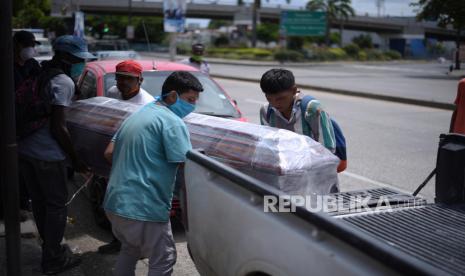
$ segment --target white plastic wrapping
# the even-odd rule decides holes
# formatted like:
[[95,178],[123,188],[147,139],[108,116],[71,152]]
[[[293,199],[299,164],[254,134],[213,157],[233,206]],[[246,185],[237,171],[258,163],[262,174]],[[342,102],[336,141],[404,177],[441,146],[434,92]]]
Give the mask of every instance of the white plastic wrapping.
[[[208,156],[212,157],[289,194],[309,195],[314,194],[328,194],[333,186],[338,185],[338,180],[336,170],[339,159],[320,144],[307,137],[289,131],[226,119],[197,114],[191,114],[184,119],[189,130],[193,147],[204,151]],[[140,106],[113,99],[98,97],[73,103],[67,110],[67,121],[77,151],[96,172],[102,175],[109,175],[109,166],[103,158],[103,153],[106,146],[124,119],[139,108]]]
[[321,145],[308,137],[286,130],[279,129],[248,123],[197,114],[191,114],[185,118],[191,137],[192,147],[203,149],[208,156],[213,157],[247,174],[290,194],[308,195],[313,194],[328,194],[333,186],[338,185],[338,181],[336,169],[339,162],[337,157]]
[[114,99],[103,97],[95,97],[84,100],[76,101],[66,108],[66,119],[73,143],[78,154],[93,170],[97,174],[103,176],[109,176],[110,166],[103,156],[105,149],[120,126],[124,119],[140,108],[141,106]]

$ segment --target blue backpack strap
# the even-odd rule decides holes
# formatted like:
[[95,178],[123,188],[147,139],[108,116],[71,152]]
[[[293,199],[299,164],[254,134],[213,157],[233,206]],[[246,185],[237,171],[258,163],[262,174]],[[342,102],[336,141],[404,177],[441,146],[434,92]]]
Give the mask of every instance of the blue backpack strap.
[[312,138],[312,135],[310,126],[307,122],[305,118],[305,114],[307,109],[308,104],[313,100],[315,99],[315,98],[309,95],[304,95],[306,96],[303,96],[300,102],[301,115],[302,121],[302,128],[303,134]]
[[266,120],[271,127],[275,127],[275,121],[274,116],[272,116],[274,112],[270,104],[268,104],[267,109],[266,116]]
[[[335,155],[339,157],[340,160],[347,160],[346,145],[346,141],[341,128],[333,118],[331,118],[331,123],[333,127],[336,141],[336,148]],[[304,134],[308,133],[307,136],[310,136],[311,132],[309,125],[306,121],[304,117],[305,117],[305,113],[309,102],[315,99],[314,97],[307,95],[305,95],[302,99],[300,104],[302,115],[302,122],[303,130]]]

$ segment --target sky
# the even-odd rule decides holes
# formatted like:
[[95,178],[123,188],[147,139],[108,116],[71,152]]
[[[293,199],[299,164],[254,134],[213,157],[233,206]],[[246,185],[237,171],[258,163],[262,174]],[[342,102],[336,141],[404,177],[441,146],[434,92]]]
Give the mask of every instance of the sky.
[[[409,5],[412,2],[416,2],[416,0],[384,0],[384,9],[381,10],[381,15],[388,16],[415,16],[414,10],[416,8]],[[363,15],[367,14],[371,16],[378,16],[378,11],[376,3],[376,0],[352,0],[352,5],[357,15]],[[289,7],[294,9],[305,6],[307,0],[291,0]],[[187,18],[187,24],[192,23],[198,23],[202,27],[207,27],[209,20],[203,19],[193,19]],[[280,4],[283,6],[287,6],[285,0],[268,0],[268,2],[263,1],[264,5],[275,6]],[[229,3],[233,3],[238,2],[233,0],[219,0],[220,5],[222,2]],[[202,3],[205,1],[199,0],[190,0],[196,3]],[[244,2],[248,3],[252,1],[246,0]]]

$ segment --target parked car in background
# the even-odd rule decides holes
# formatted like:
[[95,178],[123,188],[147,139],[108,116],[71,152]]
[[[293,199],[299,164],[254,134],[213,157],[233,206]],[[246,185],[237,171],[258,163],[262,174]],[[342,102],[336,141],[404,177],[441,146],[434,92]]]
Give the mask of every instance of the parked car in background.
[[141,59],[141,57],[137,52],[132,50],[127,50],[129,51],[100,51],[92,52],[97,58],[97,60],[111,60],[109,59],[115,60],[136,59]]
[[41,38],[36,38],[37,41],[41,43],[40,45],[36,45],[35,48],[38,55],[43,56],[51,56],[53,55],[53,51],[52,46],[48,38],[43,37]]
[[[205,90],[200,94],[200,98],[197,104],[194,112],[202,114],[215,116],[234,119],[236,120],[245,121],[245,119],[234,101],[215,81],[208,76],[203,74],[196,69],[187,65],[170,62],[160,62],[147,59],[137,61],[143,66],[143,79],[142,88],[155,97],[161,94],[162,85],[166,78],[174,71],[189,71],[198,78]],[[81,94],[80,99],[84,99],[97,96],[106,96],[109,88],[116,85],[115,74],[115,67],[122,60],[105,60],[103,61],[96,61],[87,63],[83,73],[78,83]]]

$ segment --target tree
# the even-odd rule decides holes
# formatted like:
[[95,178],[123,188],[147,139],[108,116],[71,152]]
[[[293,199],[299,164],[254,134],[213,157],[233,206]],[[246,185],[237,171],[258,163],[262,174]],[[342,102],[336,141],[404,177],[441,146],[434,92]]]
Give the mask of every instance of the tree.
[[418,2],[411,5],[419,7],[419,12],[417,15],[417,20],[432,20],[437,21],[438,26],[445,28],[450,25],[456,30],[456,48],[457,48],[455,60],[455,69],[460,69],[460,61],[459,57],[460,49],[461,33],[465,28],[465,1],[461,0],[418,0]]
[[226,26],[230,26],[231,24],[231,22],[227,20],[223,20],[213,19],[209,21],[208,29],[219,29],[221,27]]
[[355,16],[355,13],[351,5],[351,0],[311,0],[307,3],[306,8],[311,11],[323,11],[327,13],[326,19],[327,21],[327,27],[326,31],[325,40],[327,45],[329,44],[330,36],[330,22],[336,20],[336,19],[340,20],[340,29],[341,41],[342,37],[343,23],[351,16]]
[[[257,13],[259,8],[261,8],[262,4],[261,0],[254,0],[252,8],[252,47],[254,48],[256,47],[257,35],[257,17],[258,19]],[[238,0],[238,5],[243,5],[244,1],[240,0]],[[292,1],[290,0],[286,0],[286,3],[288,4]],[[268,3],[269,0],[267,0]]]
[[266,43],[268,43],[272,41],[277,41],[279,37],[279,26],[278,24],[268,23],[262,23],[257,26],[257,38],[262,41]]
[[360,34],[360,35],[353,38],[352,41],[355,44],[360,48],[363,49],[369,49],[373,48],[373,46],[372,37],[368,34]]

